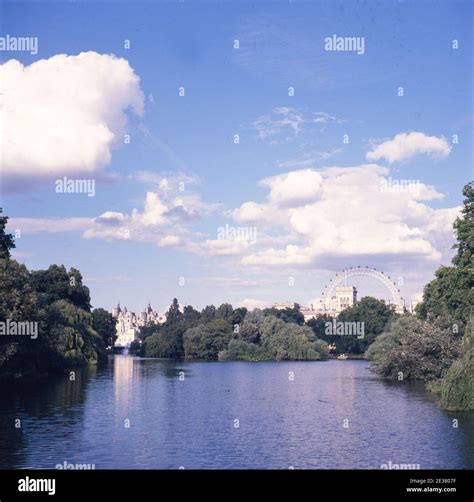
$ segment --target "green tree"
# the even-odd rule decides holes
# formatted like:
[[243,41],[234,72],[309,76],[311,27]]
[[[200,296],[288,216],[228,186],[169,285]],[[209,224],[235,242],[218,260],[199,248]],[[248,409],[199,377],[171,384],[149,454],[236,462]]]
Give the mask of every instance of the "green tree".
[[249,319],[244,319],[242,323],[240,324],[236,333],[236,338],[237,338],[247,343],[256,344],[260,344],[260,332],[259,327],[257,323],[253,322]]
[[271,315],[276,317],[286,322],[292,322],[299,325],[303,325],[305,321],[304,320],[304,315],[300,311],[298,307],[288,308],[282,309],[278,309],[271,307],[273,308],[267,308],[262,311],[266,315]]
[[88,364],[95,365],[106,360],[105,344],[102,338],[92,327],[93,320],[91,313],[78,307],[67,300],[62,299],[54,302],[47,310],[47,339],[51,355],[49,363],[51,369],[60,371],[65,367],[70,367]]
[[184,354],[183,342],[184,324],[179,325],[163,325],[160,331],[146,338],[143,343],[144,345],[143,350],[146,357],[167,358],[174,359],[181,358]]
[[378,374],[395,379],[402,375],[404,379],[415,379],[427,381],[441,378],[460,353],[460,341],[459,336],[453,333],[452,324],[445,319],[439,318],[432,322],[422,320],[410,315],[405,315],[394,321],[388,330],[378,337],[366,352],[366,358],[372,361],[372,367]]
[[5,229],[8,221],[8,217],[4,216],[0,218],[0,259],[6,259],[10,258],[10,250],[15,248],[15,244],[13,235],[5,233]]
[[170,325],[175,325],[180,323],[183,321],[184,317],[183,313],[180,311],[180,307],[177,299],[175,297],[167,313],[166,314],[166,320],[165,325],[172,326]]
[[214,305],[208,305],[202,310],[201,315],[200,321],[204,324],[211,321],[211,320],[215,319],[216,315],[216,309]]
[[474,182],[471,182],[463,188],[464,204],[461,215],[457,218],[453,226],[456,236],[458,242],[453,247],[458,251],[453,259],[453,263],[456,267],[473,269],[474,265]]
[[[0,322],[4,323],[8,320],[20,322],[36,322],[40,323],[41,319],[37,304],[37,298],[30,284],[30,275],[26,267],[11,259],[0,259]],[[38,373],[46,371],[41,365],[41,357],[44,351],[44,338],[41,328],[37,340],[24,336],[0,336],[0,376],[8,377],[34,376]]]
[[426,285],[423,292],[423,300],[417,306],[416,311],[418,316],[423,319],[430,317],[447,316],[454,322],[460,322],[466,324],[471,314],[474,302],[474,187],[472,182],[464,186],[464,206],[462,212],[453,225],[457,241],[453,247],[458,250],[452,261],[454,266],[450,267],[441,266],[435,273],[435,279]]
[[364,297],[352,306],[342,311],[338,316],[337,321],[346,322],[354,322],[363,323],[364,331],[364,337],[360,339],[355,336],[336,336],[330,341],[336,343],[338,352],[346,352],[360,354],[364,353],[369,346],[384,330],[395,316],[394,308],[382,301],[372,297]]
[[454,362],[447,372],[441,383],[441,406],[445,409],[455,411],[463,411],[474,410],[474,315],[470,320],[464,335],[462,346],[462,357]]
[[129,348],[129,354],[135,356],[140,356],[144,355],[142,352],[142,344],[137,340],[132,341]]
[[190,327],[195,325],[199,323],[200,319],[200,312],[193,308],[193,307],[189,305],[184,307],[183,314],[186,325]]
[[150,336],[158,333],[161,329],[162,325],[158,324],[147,324],[140,329],[139,336],[139,340],[143,341]]
[[99,335],[101,337],[105,347],[112,347],[117,337],[116,332],[116,320],[111,313],[106,310],[102,308],[97,308],[92,311],[92,327]]
[[232,317],[234,310],[231,304],[227,303],[222,303],[218,308],[216,312],[216,318],[221,319],[228,320]]
[[231,318],[230,317],[230,322],[233,327],[238,326],[242,323],[248,311],[247,308],[243,307],[239,307],[233,311]]
[[265,353],[262,347],[256,344],[246,342],[240,339],[232,339],[229,343],[227,348],[219,353],[219,360],[235,360],[254,361],[271,359],[270,355]]
[[318,314],[315,318],[309,319],[306,323],[312,330],[316,339],[322,339],[328,341],[326,339],[328,336],[326,332],[326,327],[328,323],[332,324],[333,320],[333,317],[327,314]]
[[144,340],[143,351],[147,357],[168,358],[180,358],[184,356],[183,335],[187,328],[184,315],[180,310],[178,301],[175,297],[166,315],[166,321],[161,327],[157,327],[157,331],[153,334]]
[[88,288],[82,284],[82,276],[78,269],[72,268],[68,272],[63,265],[51,265],[48,269],[35,271],[31,272],[31,284],[37,295],[39,306],[44,307],[53,303],[58,300],[63,299],[67,300],[77,307],[90,312],[90,293]]
[[224,319],[215,319],[206,324],[199,325],[193,328],[189,328],[184,334],[184,346],[186,358],[201,359],[217,359],[220,352],[226,349],[230,340],[232,335],[229,324]]

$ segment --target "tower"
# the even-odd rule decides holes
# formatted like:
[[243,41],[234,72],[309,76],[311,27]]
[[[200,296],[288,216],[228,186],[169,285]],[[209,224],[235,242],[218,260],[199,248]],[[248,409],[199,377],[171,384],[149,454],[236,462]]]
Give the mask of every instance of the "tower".
[[357,289],[353,286],[337,286],[336,289],[336,309],[338,313],[345,309],[354,305],[357,301]]
[[122,311],[121,312],[120,302],[118,302],[117,307],[113,309],[112,310],[112,316],[116,318],[119,316]]

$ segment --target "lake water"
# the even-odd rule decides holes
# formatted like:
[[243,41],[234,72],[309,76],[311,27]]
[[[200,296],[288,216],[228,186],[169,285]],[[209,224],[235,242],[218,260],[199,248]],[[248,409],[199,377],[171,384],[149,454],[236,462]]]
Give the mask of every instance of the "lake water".
[[[433,398],[419,384],[386,382],[369,372],[367,361],[285,362],[176,362],[115,356],[106,368],[80,370],[74,383],[66,377],[58,377],[33,385],[1,385],[0,390],[0,468],[53,468],[58,464],[94,464],[96,469],[115,468],[163,469],[192,468],[217,469],[253,468],[380,468],[382,464],[419,464],[420,468],[474,468],[474,413],[447,413],[440,410]],[[15,419],[21,419],[21,429],[15,429]],[[458,428],[453,427],[453,419],[458,419]]]

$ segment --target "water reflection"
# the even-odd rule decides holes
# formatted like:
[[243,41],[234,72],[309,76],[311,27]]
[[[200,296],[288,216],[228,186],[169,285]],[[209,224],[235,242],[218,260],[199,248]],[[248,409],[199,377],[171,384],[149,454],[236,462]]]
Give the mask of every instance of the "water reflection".
[[[99,468],[176,468],[182,465],[188,468],[288,468],[291,464],[297,468],[379,468],[382,463],[419,463],[422,468],[474,468],[474,413],[444,413],[420,384],[406,382],[389,382],[376,377],[368,371],[366,361],[238,363],[179,362],[116,356],[105,369],[86,368],[76,372],[75,382],[66,375],[29,385],[0,387],[0,468],[37,467],[50,468],[62,462],[93,463]],[[21,419],[21,429],[15,429],[15,419]],[[458,419],[459,428],[452,428],[453,419]]]

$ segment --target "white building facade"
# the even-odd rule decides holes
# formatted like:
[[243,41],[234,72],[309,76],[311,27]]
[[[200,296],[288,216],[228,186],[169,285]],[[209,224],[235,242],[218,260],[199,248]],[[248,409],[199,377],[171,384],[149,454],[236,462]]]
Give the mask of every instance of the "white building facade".
[[137,340],[141,328],[150,324],[163,324],[166,320],[166,313],[161,314],[153,310],[149,302],[147,308],[137,316],[134,312],[128,311],[125,306],[122,310],[119,303],[112,311],[113,317],[117,320],[116,329],[117,338],[115,343],[115,347],[121,347],[128,348],[133,341]]

